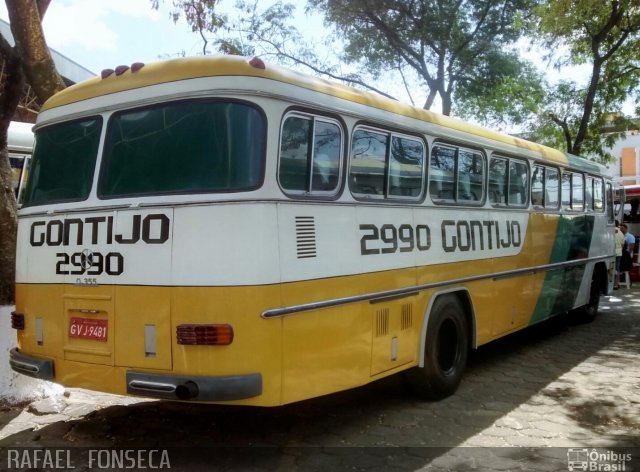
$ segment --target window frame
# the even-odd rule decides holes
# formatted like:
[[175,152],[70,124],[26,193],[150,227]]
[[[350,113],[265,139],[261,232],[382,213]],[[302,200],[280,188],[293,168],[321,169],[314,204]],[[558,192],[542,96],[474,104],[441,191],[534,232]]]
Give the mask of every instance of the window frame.
[[[376,126],[365,123],[361,123],[354,126],[351,131],[348,152],[348,171],[346,174],[347,185],[353,198],[359,201],[377,201],[418,203],[423,202],[426,194],[428,174],[428,158],[429,148],[428,144],[422,136],[411,134],[401,131]],[[377,133],[386,136],[383,184],[383,194],[367,194],[354,192],[351,182],[352,171],[354,134],[361,129],[372,133]],[[392,142],[393,138],[406,139],[419,143],[422,148],[421,183],[419,195],[414,196],[396,195],[390,194],[390,171]]]
[[[558,211],[561,204],[561,196],[560,192],[561,184],[561,173],[559,168],[536,162],[533,166],[533,172],[531,174],[531,178],[530,182],[531,186],[530,191],[531,206],[535,209],[539,210],[554,211]],[[543,178],[542,197],[543,201],[542,205],[533,203],[533,174],[536,168],[539,168],[543,170]],[[548,203],[548,184],[550,171],[554,172],[558,179],[557,201],[554,205]]]
[[[62,121],[37,127],[34,131],[34,145],[33,150],[29,158],[29,178],[25,183],[26,185],[20,189],[20,206],[24,208],[58,204],[81,202],[87,201],[92,197],[92,193],[97,184],[96,179],[96,169],[102,166],[102,158],[103,138],[105,131],[107,120],[103,114],[90,114],[78,118]],[[45,130],[51,127],[60,127],[75,123],[95,119],[99,127],[98,134],[98,142],[95,153],[91,175],[91,184],[85,197],[58,199],[52,201],[36,203],[28,202],[24,202],[26,190],[30,191],[33,184],[33,176],[32,172],[34,168],[36,153],[38,151],[37,134],[40,130]]]
[[[276,179],[278,186],[284,195],[290,198],[318,199],[331,200],[337,199],[343,190],[345,169],[345,152],[346,138],[345,125],[339,118],[310,110],[291,109],[284,113],[280,121],[280,128],[278,140],[276,171]],[[296,190],[286,189],[282,184],[280,176],[281,162],[281,148],[285,122],[292,117],[296,117],[310,120],[311,124],[310,133],[312,140],[307,142],[307,168],[310,169],[306,188],[308,190]],[[317,121],[336,124],[340,132],[340,140],[338,164],[338,178],[336,187],[332,190],[313,190],[313,166],[315,154],[315,126]]]
[[[474,147],[443,140],[435,140],[432,144],[429,154],[428,183],[426,193],[434,205],[450,205],[470,207],[480,207],[484,206],[487,199],[487,182],[489,170],[487,155],[484,149]],[[438,146],[455,150],[454,174],[452,194],[452,199],[444,198],[436,199],[431,194],[431,190],[433,171],[431,165],[433,158],[433,154]],[[467,151],[479,155],[482,160],[482,175],[480,180],[482,187],[481,191],[482,193],[481,198],[477,200],[458,199],[459,187],[459,160],[460,150]]]
[[[561,175],[561,196],[560,201],[562,210],[567,212],[576,213],[585,213],[585,174],[582,172],[570,169],[563,169]],[[575,206],[574,199],[575,194],[574,191],[574,177],[580,176],[582,180],[582,200],[581,207],[577,209],[573,207]],[[565,197],[564,184],[565,175],[569,177],[569,181],[570,185],[569,190],[569,204],[565,206],[563,198]]]
[[[146,105],[127,108],[118,109],[109,114],[103,126],[101,142],[102,151],[99,155],[100,163],[97,180],[94,184],[96,188],[96,195],[99,200],[113,200],[125,198],[139,198],[180,195],[209,195],[238,193],[254,191],[264,186],[267,163],[268,119],[262,107],[255,103],[250,101],[225,97],[203,97],[201,98],[193,98],[170,100],[165,100]],[[166,105],[185,104],[190,103],[223,103],[244,105],[255,110],[261,118],[263,123],[262,143],[260,151],[260,172],[255,185],[240,188],[213,190],[185,190],[141,193],[132,193],[116,195],[104,195],[102,188],[106,170],[106,159],[111,143],[107,143],[106,139],[113,119],[120,114],[142,112]]]
[[[602,177],[590,174],[585,174],[584,178],[585,182],[585,207],[586,211],[596,213],[604,213],[606,208],[606,196],[605,183]],[[599,210],[594,207],[595,199],[595,188],[598,183],[600,184],[601,193],[602,197],[602,206]],[[587,188],[586,183],[590,180],[591,182],[591,199],[589,208],[587,210],[586,203],[586,194]]]
[[[492,202],[490,197],[488,199],[492,207],[497,208],[514,208],[523,209],[528,208],[531,201],[531,188],[532,182],[531,169],[527,159],[504,155],[498,153],[490,155],[487,175],[488,183],[487,194],[489,197],[491,183],[490,179],[491,173],[491,163],[495,160],[505,160],[507,165],[506,168],[506,186],[505,203],[496,202]],[[511,169],[512,163],[524,164],[526,171],[526,181],[522,188],[526,191],[526,198],[524,203],[510,203],[511,187]]]

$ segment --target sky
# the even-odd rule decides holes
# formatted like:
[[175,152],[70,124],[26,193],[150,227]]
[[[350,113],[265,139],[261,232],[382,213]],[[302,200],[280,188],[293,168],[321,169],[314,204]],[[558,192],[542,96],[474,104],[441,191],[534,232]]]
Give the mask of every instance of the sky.
[[[170,15],[171,0],[160,0],[160,10],[152,9],[150,0],[52,0],[43,22],[46,41],[50,47],[94,73],[99,74],[101,70],[135,62],[149,63],[183,54],[190,56],[201,54],[203,44],[199,35],[191,31],[185,21],[174,23]],[[307,0],[288,0],[298,5],[297,28],[307,36],[315,34],[316,39],[323,35],[322,20],[310,19],[302,13]],[[563,75],[567,78],[585,75],[584,71],[558,72],[537,61],[552,81],[560,79]],[[409,102],[409,98],[400,83],[391,85],[379,84],[381,89],[385,89],[403,101]],[[415,102],[419,107],[424,101],[425,93],[419,88],[413,88]],[[0,0],[0,18],[8,21],[5,1]],[[526,52],[523,48],[523,56],[530,60],[536,60],[536,52]],[[231,0],[226,0],[221,3],[222,8],[231,8],[235,2]]]
[[[202,42],[199,36],[191,31],[184,21],[174,25],[169,13],[170,0],[165,0],[160,11],[153,10],[150,0],[52,0],[42,24],[48,46],[98,75],[103,69],[136,62],[155,62],[169,56],[174,56],[183,51],[188,55],[198,54],[202,48]],[[0,18],[8,21],[5,2],[0,0]]]

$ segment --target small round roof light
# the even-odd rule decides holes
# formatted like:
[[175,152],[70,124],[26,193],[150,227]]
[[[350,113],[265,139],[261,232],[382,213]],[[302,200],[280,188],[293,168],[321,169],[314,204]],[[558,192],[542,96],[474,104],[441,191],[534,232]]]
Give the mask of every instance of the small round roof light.
[[113,69],[105,69],[101,71],[101,78],[104,79],[105,79],[110,76],[115,72]]
[[136,62],[131,65],[131,71],[134,73],[138,71],[142,68],[143,68],[145,64],[141,62]]
[[262,59],[261,59],[257,57],[253,57],[253,58],[249,60],[249,65],[250,65],[255,68],[264,70],[265,68],[266,70],[266,66]]
[[115,72],[117,76],[121,75],[128,70],[129,70],[129,66],[125,65],[120,65],[116,67]]

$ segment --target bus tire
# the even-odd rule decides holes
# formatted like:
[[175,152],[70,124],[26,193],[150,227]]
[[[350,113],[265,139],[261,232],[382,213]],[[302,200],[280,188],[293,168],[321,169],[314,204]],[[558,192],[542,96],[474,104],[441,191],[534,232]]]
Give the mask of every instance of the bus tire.
[[575,313],[580,321],[586,323],[590,322],[594,320],[598,312],[601,293],[601,284],[598,276],[598,272],[594,269],[590,287],[589,301],[584,305],[576,309]]
[[434,303],[428,322],[426,333],[424,359],[424,367],[415,367],[405,372],[405,379],[411,391],[420,397],[429,400],[440,400],[453,394],[459,386],[466,364],[469,346],[469,338],[468,325],[465,315],[464,308],[458,297],[449,295],[438,297]]

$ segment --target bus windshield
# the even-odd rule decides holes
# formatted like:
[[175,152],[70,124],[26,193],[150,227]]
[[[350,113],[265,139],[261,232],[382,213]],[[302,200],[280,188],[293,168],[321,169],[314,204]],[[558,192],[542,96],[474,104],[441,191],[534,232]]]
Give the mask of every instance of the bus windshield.
[[69,201],[79,201],[87,198],[91,189],[100,135],[100,131],[102,120],[99,116],[46,127],[36,131],[36,142],[30,176],[24,196],[24,206],[28,206]]
[[265,127],[263,116],[253,106],[236,102],[208,101],[173,102],[140,109],[129,110],[115,114],[109,121],[101,177],[97,192],[101,198],[172,193],[195,193],[246,190],[259,187],[262,177]]

